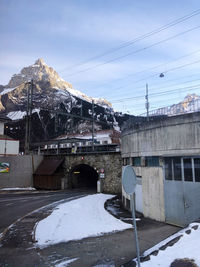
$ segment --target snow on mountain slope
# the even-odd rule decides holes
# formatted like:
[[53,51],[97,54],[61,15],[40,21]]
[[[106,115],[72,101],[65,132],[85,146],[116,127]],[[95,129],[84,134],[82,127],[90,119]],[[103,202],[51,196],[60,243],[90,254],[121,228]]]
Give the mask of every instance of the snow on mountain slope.
[[[0,95],[3,96],[0,100],[0,111],[5,110],[6,112],[18,110],[18,107],[13,107],[17,105],[25,106],[25,102],[27,97],[27,90],[28,84],[32,79],[34,83],[34,91],[33,98],[34,96],[41,106],[48,106],[49,103],[51,108],[55,108],[58,106],[58,102],[71,103],[75,101],[74,96],[87,101],[91,103],[93,101],[95,103],[104,107],[112,109],[111,104],[107,101],[103,99],[96,99],[88,96],[76,89],[69,83],[60,78],[57,72],[46,64],[43,59],[38,59],[34,64],[29,66],[22,69],[20,73],[12,76],[7,86],[1,86],[1,90]],[[69,103],[67,106],[67,110],[70,111]]]

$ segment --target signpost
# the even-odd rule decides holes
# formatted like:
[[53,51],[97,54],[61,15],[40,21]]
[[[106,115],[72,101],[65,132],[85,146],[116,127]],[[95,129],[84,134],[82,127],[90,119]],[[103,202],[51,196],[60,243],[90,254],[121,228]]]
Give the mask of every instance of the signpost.
[[135,237],[136,249],[137,255],[138,267],[140,267],[140,259],[139,244],[138,239],[136,222],[135,213],[134,197],[133,193],[134,194],[137,182],[136,174],[135,173],[132,167],[128,165],[124,167],[124,168],[122,176],[122,183],[124,191],[130,196],[131,207],[133,220],[134,229]]

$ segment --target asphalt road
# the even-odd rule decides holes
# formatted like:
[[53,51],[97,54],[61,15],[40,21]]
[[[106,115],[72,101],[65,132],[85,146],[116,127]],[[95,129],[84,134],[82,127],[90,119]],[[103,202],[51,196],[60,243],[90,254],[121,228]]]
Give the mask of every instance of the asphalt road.
[[42,207],[55,202],[72,198],[74,198],[91,193],[93,191],[79,190],[68,190],[64,191],[42,191],[44,192],[37,191],[31,192],[1,193],[0,196],[0,234],[8,227],[19,219],[31,212]]
[[[85,190],[67,190],[69,191],[51,192],[45,192],[0,194],[0,230],[5,232],[0,239],[0,266],[5,267],[31,266],[35,267],[64,266],[63,263],[72,260],[70,267],[77,267],[82,266],[86,267],[113,266],[117,267],[122,266],[135,266],[131,259],[136,258],[136,251],[134,239],[133,229],[129,229],[125,231],[113,232],[100,236],[86,238],[79,240],[73,240],[69,242],[64,242],[46,247],[42,248],[37,247],[37,243],[34,239],[34,228],[37,222],[48,216],[57,205],[56,201],[65,202],[96,192]],[[180,228],[143,218],[138,223],[138,233],[141,253],[148,249],[179,230]],[[119,218],[125,216],[126,211],[120,208],[118,213]],[[116,203],[114,202],[110,204],[112,208]],[[128,219],[131,214],[127,213]],[[12,227],[6,228],[13,223]],[[20,218],[18,222],[15,221]]]

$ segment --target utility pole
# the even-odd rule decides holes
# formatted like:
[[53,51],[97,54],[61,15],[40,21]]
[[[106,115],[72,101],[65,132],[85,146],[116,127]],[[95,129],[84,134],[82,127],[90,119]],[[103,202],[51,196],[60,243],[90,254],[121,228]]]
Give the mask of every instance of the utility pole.
[[83,114],[83,102],[81,98],[81,108],[80,115],[82,118]]
[[94,151],[94,100],[92,100],[92,151]]
[[148,93],[148,84],[146,84],[146,93],[145,97],[146,101],[145,105],[147,112],[147,122],[149,119],[149,106]]
[[25,154],[28,154],[30,149],[31,135],[31,123],[32,109],[33,93],[33,80],[30,81],[32,82],[28,82],[27,96],[27,100],[26,123],[25,141]]

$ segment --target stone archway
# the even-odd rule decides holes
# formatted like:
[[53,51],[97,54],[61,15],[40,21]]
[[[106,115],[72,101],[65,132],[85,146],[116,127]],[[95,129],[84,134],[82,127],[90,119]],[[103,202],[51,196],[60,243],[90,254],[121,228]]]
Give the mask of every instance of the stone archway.
[[72,168],[71,172],[70,173],[70,183],[73,189],[74,188],[81,188],[85,187],[90,188],[96,188],[97,186],[98,174],[94,168],[89,165],[85,164],[79,164]]
[[[66,156],[65,159],[65,170],[66,188],[72,188],[73,173],[71,172],[77,170],[77,166],[82,165],[86,165],[93,169],[97,174],[101,171],[99,170],[104,169],[105,178],[101,180],[103,180],[103,192],[108,193],[120,194],[121,192],[121,173],[122,161],[120,152],[116,152],[112,153],[108,153],[104,154],[100,153],[82,154],[84,155],[76,154],[71,154]],[[97,188],[97,184],[96,183],[95,188]],[[77,175],[79,174],[78,172]]]

